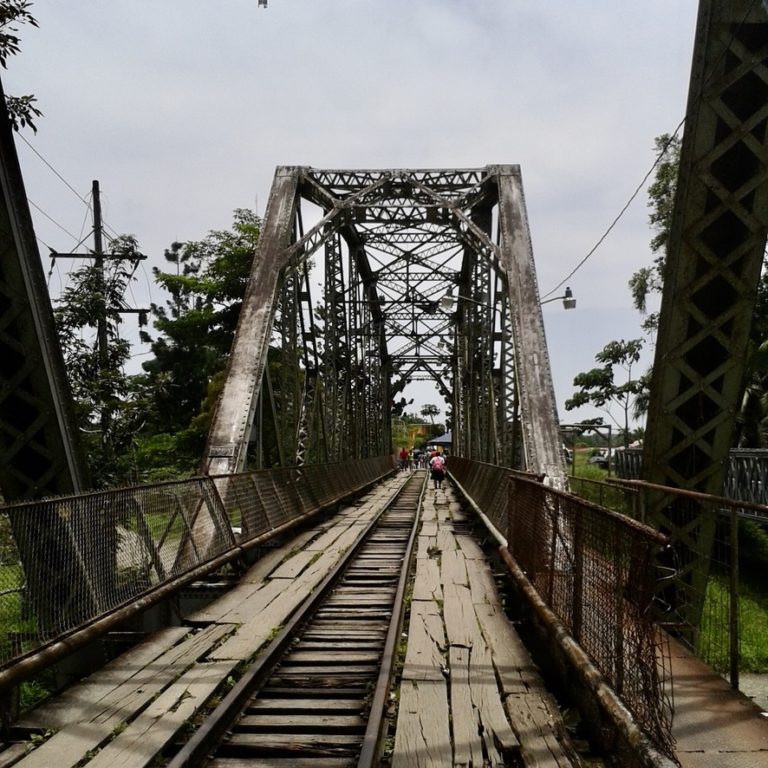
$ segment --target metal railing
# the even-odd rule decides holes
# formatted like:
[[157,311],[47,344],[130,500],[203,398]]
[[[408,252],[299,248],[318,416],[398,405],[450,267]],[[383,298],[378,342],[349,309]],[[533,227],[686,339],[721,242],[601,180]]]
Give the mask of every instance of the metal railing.
[[658,631],[651,608],[660,575],[658,557],[668,543],[666,537],[633,519],[574,496],[548,487],[533,477],[452,456],[448,468],[501,533],[506,533],[509,552],[535,590],[624,703],[642,729],[664,754],[671,754],[671,707],[665,688],[669,667],[669,649],[662,633]]
[[339,463],[207,477],[40,500],[0,507],[0,669],[46,645],[180,579],[223,556],[253,545],[360,490],[393,470],[394,458],[387,456]]
[[[657,604],[661,609],[660,621],[698,656],[720,673],[728,677],[732,687],[738,689],[740,670],[745,667],[763,668],[768,661],[768,651],[763,640],[765,634],[764,601],[759,595],[763,590],[765,569],[768,565],[768,506],[637,481],[619,481],[624,487],[642,497],[641,507],[650,509],[652,503],[663,497],[666,507],[674,509],[677,530],[683,530],[695,523],[701,534],[695,538],[687,537],[681,546],[674,530],[670,535],[670,547],[666,565],[671,576],[657,598]],[[704,563],[705,567],[692,567],[697,563]],[[746,544],[749,550],[740,552]]]

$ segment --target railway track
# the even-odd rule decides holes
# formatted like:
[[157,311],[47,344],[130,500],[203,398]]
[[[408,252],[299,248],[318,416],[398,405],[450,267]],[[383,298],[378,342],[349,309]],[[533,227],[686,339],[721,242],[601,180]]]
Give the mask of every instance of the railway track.
[[262,768],[282,766],[324,768],[376,765],[394,657],[397,650],[403,602],[426,476],[415,472],[389,506],[373,521],[350,551],[209,716],[169,764],[169,768],[206,765],[218,768]]

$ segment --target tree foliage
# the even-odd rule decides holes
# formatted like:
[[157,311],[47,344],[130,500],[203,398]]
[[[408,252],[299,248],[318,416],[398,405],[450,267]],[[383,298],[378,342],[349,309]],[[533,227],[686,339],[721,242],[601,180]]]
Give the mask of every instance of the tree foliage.
[[[136,238],[130,235],[122,235],[111,241],[101,263],[95,259],[70,274],[70,282],[56,302],[54,315],[75,404],[76,418],[89,459],[89,470],[94,483],[99,486],[113,484],[120,476],[117,458],[129,445],[137,425],[138,413],[131,403],[129,378],[123,371],[130,354],[130,343],[121,333],[123,298],[134,274],[140,255]],[[103,322],[104,338],[100,339],[99,324]]]
[[[26,0],[1,0],[0,5],[0,65],[6,70],[9,58],[20,52],[20,38],[18,34],[20,25],[27,24],[37,27],[37,22],[29,10],[32,4]],[[5,101],[6,109],[14,130],[18,130],[22,127],[29,126],[36,132],[34,120],[43,114],[35,104],[36,100],[34,96],[30,95],[19,96],[5,95]]]
[[[629,418],[635,398],[642,392],[643,384],[641,379],[633,377],[633,368],[639,361],[643,343],[641,338],[627,341],[611,341],[595,356],[596,362],[603,364],[586,372],[578,373],[572,384],[579,388],[565,404],[566,410],[571,410],[590,404],[605,411],[612,420],[623,430],[625,446],[629,441]],[[620,422],[611,411],[611,405],[618,406],[624,418]],[[618,369],[624,372],[621,380],[617,380]]]
[[661,159],[657,165],[654,180],[648,189],[650,214],[649,222],[654,233],[650,243],[651,250],[655,255],[651,265],[638,269],[628,281],[634,307],[645,316],[642,328],[648,333],[655,333],[658,323],[658,313],[647,314],[648,299],[653,294],[660,294],[663,287],[664,270],[678,178],[681,142],[677,136],[663,134],[655,138],[655,148]]
[[440,411],[439,407],[434,404],[426,404],[421,408],[420,412],[422,417],[426,417],[430,418],[430,423],[434,425],[434,418],[439,415]]
[[194,470],[200,459],[212,413],[223,380],[222,375],[234,335],[260,229],[260,219],[248,209],[235,209],[231,230],[213,230],[202,240],[173,243],[165,253],[166,261],[174,267],[173,271],[154,270],[155,279],[170,295],[164,305],[153,305],[155,336],[144,335],[143,339],[151,344],[152,358],[143,364],[145,373],[137,379],[137,387],[142,391],[147,414],[149,436],[139,447],[139,468],[148,471],[152,461],[142,461],[163,453],[172,461],[172,473],[180,474]]

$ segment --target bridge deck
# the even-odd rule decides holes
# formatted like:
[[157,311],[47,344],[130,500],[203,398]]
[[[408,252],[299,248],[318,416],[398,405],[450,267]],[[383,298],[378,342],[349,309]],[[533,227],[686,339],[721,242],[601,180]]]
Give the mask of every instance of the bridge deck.
[[[24,768],[74,765],[91,754],[90,767],[128,768],[148,764],[185,726],[240,663],[262,648],[309,591],[321,581],[367,522],[383,507],[405,479],[401,475],[384,482],[362,500],[261,558],[228,594],[185,618],[185,627],[165,628],[50,702],[25,716],[17,726],[54,734],[15,764]],[[566,735],[560,716],[511,624],[505,619],[489,566],[478,544],[470,536],[461,508],[451,489],[428,491],[425,498],[393,759],[394,766],[445,766],[453,762],[482,764],[483,750],[502,766],[506,750],[548,758],[539,764],[564,768],[571,765],[557,739]]]
[[[264,555],[225,596],[186,617],[184,626],[163,629],[50,702],[27,714],[16,726],[47,734],[45,741],[25,756],[28,745],[18,744],[0,753],[0,767],[73,766],[90,756],[89,767],[126,768],[153,763],[154,757],[176,738],[238,665],[267,643],[308,592],[321,581],[366,524],[390,499],[405,479],[401,475],[385,481],[363,499]],[[519,754],[527,764],[563,768],[570,766],[565,728],[555,702],[544,687],[535,666],[502,609],[490,567],[472,532],[452,487],[426,493],[423,506],[396,729],[391,762],[396,767],[483,764],[483,756],[500,766],[510,754]],[[768,765],[768,722],[746,698],[730,691],[722,679],[678,648],[672,655],[675,684],[675,735],[682,768],[718,765],[727,768]]]
[[675,717],[673,723],[673,735],[676,740],[676,754],[682,768],[768,768],[768,719],[752,701],[742,694],[732,690],[726,681],[674,640],[671,642],[672,676],[674,683]]

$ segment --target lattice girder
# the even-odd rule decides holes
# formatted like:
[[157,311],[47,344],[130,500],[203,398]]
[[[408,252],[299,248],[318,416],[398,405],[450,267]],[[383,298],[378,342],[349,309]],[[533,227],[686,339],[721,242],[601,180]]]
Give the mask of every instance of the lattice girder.
[[[750,329],[768,229],[768,11],[764,4],[747,0],[701,0],[679,177],[667,253],[667,262],[643,462],[646,480],[720,495],[722,491],[731,440],[742,393]],[[679,581],[685,622],[697,626],[715,524],[707,515],[690,518],[690,511],[667,506],[667,499],[657,498],[650,512],[656,524],[678,536],[681,560],[687,564]]]
[[[254,312],[250,302],[261,301],[258,329],[241,320],[230,360],[230,371],[210,434],[207,466],[224,472],[242,469],[245,454],[239,442],[254,413],[249,401],[258,395],[258,378],[245,373],[245,367],[262,366],[254,352],[265,350],[278,334],[289,360],[297,360],[298,371],[283,370],[280,389],[306,393],[303,406],[292,409],[300,457],[310,460],[312,445],[326,445],[329,457],[366,456],[391,450],[392,398],[417,376],[437,378],[439,391],[451,405],[454,449],[491,462],[513,457],[514,418],[533,417],[528,408],[517,403],[516,361],[521,355],[530,358],[528,373],[546,368],[525,390],[537,392],[553,425],[540,430],[540,421],[523,435],[523,445],[535,434],[535,444],[520,452],[521,466],[561,478],[554,400],[547,358],[539,353],[543,329],[525,215],[518,170],[508,165],[480,169],[327,171],[301,167],[278,169],[249,285],[244,311]],[[309,258],[326,258],[322,309],[304,305],[310,291],[296,286]],[[514,202],[504,204],[513,210],[496,242],[492,231],[493,217],[508,189],[499,174],[516,175]],[[265,323],[275,315],[278,295],[286,309],[296,305],[295,317],[274,330]],[[458,314],[445,310],[440,300],[452,288],[461,294]],[[527,297],[509,289],[509,278],[524,268]],[[317,346],[312,355],[289,352],[310,338]],[[538,325],[512,320],[521,311],[538,315]],[[316,385],[304,375],[318,363]],[[293,221],[316,222],[304,233]],[[290,393],[274,392],[275,403],[290,399]],[[240,335],[249,354],[239,354]],[[302,388],[291,387],[291,377],[301,380]],[[324,437],[312,436],[312,429],[323,429]],[[319,207],[319,212],[302,211],[307,205]],[[553,444],[547,452],[540,449],[549,439]],[[239,406],[222,404],[239,397]],[[557,461],[539,461],[551,453]]]

